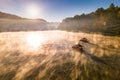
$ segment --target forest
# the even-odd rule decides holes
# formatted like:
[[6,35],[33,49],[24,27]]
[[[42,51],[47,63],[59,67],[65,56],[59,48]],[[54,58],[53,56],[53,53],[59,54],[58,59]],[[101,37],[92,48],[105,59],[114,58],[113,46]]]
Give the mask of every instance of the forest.
[[116,36],[120,36],[120,8],[119,6],[115,6],[112,2],[109,7],[105,9],[103,8],[99,8],[94,12],[92,12],[88,14],[84,14],[84,13],[80,15],[75,15],[74,17],[70,17],[63,20],[61,24],[59,25],[58,29],[63,30],[71,31],[76,32],[81,32],[94,33],[98,33],[106,35]]

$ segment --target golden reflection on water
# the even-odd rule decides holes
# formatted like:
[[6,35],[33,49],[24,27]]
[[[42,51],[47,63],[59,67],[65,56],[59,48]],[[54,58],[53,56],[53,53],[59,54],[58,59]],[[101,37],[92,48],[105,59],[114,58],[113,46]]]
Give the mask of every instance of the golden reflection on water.
[[37,33],[31,33],[27,35],[26,38],[26,44],[30,47],[32,47],[32,49],[37,50],[39,47],[40,49],[40,45],[41,47],[45,39],[44,36],[41,35]]
[[[0,80],[83,80],[116,80],[114,79],[119,80],[120,68],[119,69],[120,63],[119,65],[120,59],[120,37],[115,37],[105,36],[94,34],[77,33],[61,31],[41,31],[39,32],[25,32],[5,33],[0,33]],[[93,61],[89,58],[82,54],[73,50],[72,51],[72,46],[78,42],[82,37],[86,37],[91,43],[96,45],[91,45],[85,44],[85,46],[88,52],[104,60],[109,64],[115,68],[113,69],[108,66],[107,66],[97,63]]]

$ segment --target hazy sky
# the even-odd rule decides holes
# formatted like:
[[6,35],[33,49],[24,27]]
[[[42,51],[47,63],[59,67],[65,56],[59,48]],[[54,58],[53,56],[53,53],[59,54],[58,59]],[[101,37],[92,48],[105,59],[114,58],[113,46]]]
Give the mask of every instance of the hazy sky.
[[0,0],[0,11],[1,11],[14,14],[24,17],[31,18],[42,18],[48,21],[62,21],[63,18],[64,20],[64,18],[73,16],[77,14],[88,13],[94,11],[98,8],[101,7],[106,8],[112,3],[116,4],[114,5],[120,6],[120,0]]

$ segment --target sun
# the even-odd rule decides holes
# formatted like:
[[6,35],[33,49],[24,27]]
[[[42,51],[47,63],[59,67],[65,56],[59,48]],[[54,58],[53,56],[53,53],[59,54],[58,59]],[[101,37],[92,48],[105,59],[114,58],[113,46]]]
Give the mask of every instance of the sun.
[[28,43],[29,47],[32,47],[32,49],[36,49],[41,48],[39,47],[43,44],[44,38],[42,35],[35,33],[30,33],[32,34],[28,34],[26,37],[27,45]]
[[30,4],[26,6],[26,17],[33,19],[39,18],[41,15],[41,11],[40,7],[36,4]]

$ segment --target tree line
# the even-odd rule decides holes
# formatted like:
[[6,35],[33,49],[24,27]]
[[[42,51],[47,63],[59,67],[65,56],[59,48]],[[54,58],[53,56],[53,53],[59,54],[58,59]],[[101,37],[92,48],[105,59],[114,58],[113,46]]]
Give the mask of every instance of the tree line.
[[115,35],[120,36],[120,8],[119,6],[115,6],[113,3],[106,9],[102,8],[98,8],[95,12],[92,12],[88,14],[84,14],[84,13],[81,15],[75,15],[74,17],[70,17],[63,20],[61,24],[59,25],[58,29],[62,30],[73,31],[81,32],[94,33],[100,33],[106,35]]

